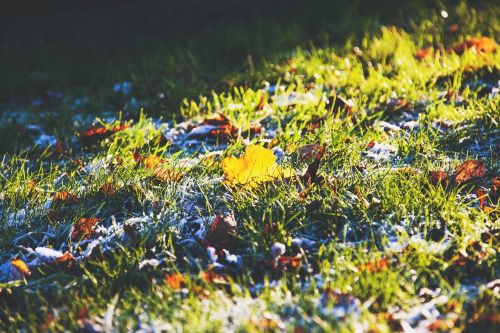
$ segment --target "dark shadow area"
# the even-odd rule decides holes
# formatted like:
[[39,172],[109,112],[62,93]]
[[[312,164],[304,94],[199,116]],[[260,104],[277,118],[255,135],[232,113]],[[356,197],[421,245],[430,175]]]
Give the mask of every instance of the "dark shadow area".
[[379,1],[355,0],[310,0],[306,1],[286,0],[265,1],[261,0],[246,1],[234,0],[204,1],[200,0],[150,1],[55,1],[19,1],[1,11],[0,28],[1,45],[0,50],[0,104],[12,109],[21,106],[31,106],[34,99],[46,96],[48,91],[54,96],[88,97],[90,101],[87,111],[100,112],[108,104],[117,109],[123,108],[122,102],[112,100],[112,86],[117,82],[130,80],[133,84],[133,94],[147,110],[148,114],[175,113],[182,98],[193,97],[231,86],[236,80],[227,80],[233,74],[249,71],[260,66],[264,60],[272,60],[291,51],[298,46],[319,46],[343,41],[347,38],[376,30],[382,24],[395,24],[404,27],[412,20],[416,20],[430,10],[444,7],[441,2],[428,0],[410,1],[385,0]]

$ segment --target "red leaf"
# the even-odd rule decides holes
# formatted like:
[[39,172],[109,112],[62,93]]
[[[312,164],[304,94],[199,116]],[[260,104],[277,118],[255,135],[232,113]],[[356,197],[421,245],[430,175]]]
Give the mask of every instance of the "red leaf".
[[300,254],[296,256],[280,256],[278,259],[279,268],[283,270],[290,271],[295,271],[299,269],[301,267],[302,263],[302,257]]
[[129,125],[118,125],[112,128],[100,127],[93,127],[80,133],[80,140],[83,144],[88,146],[96,144],[99,142],[115,133],[129,128]]
[[454,181],[458,183],[462,183],[467,182],[474,179],[484,177],[486,173],[484,164],[478,160],[469,160],[460,165],[456,168],[454,173],[452,177],[453,177]]

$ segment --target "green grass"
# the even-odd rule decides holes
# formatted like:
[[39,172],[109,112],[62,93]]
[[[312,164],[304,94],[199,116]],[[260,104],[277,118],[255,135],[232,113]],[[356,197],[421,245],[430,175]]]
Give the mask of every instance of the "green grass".
[[[101,56],[106,65],[101,73],[89,69],[94,85],[78,85],[70,72],[47,69],[56,77],[40,90],[65,88],[65,99],[34,108],[28,101],[38,93],[30,81],[20,83],[32,68],[22,65],[10,84],[2,81],[2,91],[13,99],[3,105],[42,127],[35,131],[16,119],[2,124],[4,158],[0,166],[0,329],[6,331],[120,331],[154,330],[195,332],[242,331],[329,332],[385,332],[415,329],[442,331],[498,331],[498,287],[499,269],[497,258],[499,221],[498,194],[493,188],[493,179],[499,175],[499,98],[498,89],[500,53],[468,50],[461,55],[445,49],[472,36],[488,36],[499,41],[498,5],[488,2],[468,5],[462,2],[425,7],[411,14],[410,7],[391,7],[385,15],[376,10],[357,24],[347,13],[338,24],[343,37],[327,38],[318,44],[301,43],[310,36],[304,25],[318,13],[318,30],[332,32],[328,14],[312,9],[289,17],[295,30],[259,18],[247,27],[231,20],[227,25],[236,29],[234,43],[243,43],[244,54],[255,50],[254,65],[237,56],[225,66],[207,61],[225,48],[213,39],[228,33],[219,25],[193,39],[205,40],[199,55],[189,46],[152,48],[162,60],[154,61],[137,49],[124,51],[124,64],[135,57],[145,66],[126,74],[118,57],[99,54],[87,65],[92,69]],[[220,160],[228,156],[240,156],[250,143],[272,148],[283,155],[280,165],[294,169],[296,177],[259,184],[254,187],[232,186],[225,182]],[[195,123],[221,112],[242,130],[237,138],[221,144],[207,141],[188,146],[180,122]],[[218,264],[213,263],[202,239],[218,213],[235,215],[238,236],[225,235],[229,252],[237,256],[237,264],[225,262],[220,251]],[[429,174],[439,169],[451,176],[458,165],[470,159],[480,159],[485,165],[485,175],[467,183],[432,184]],[[302,159],[299,148],[307,144],[319,144],[326,148],[317,172],[321,179],[311,184],[299,179],[313,161]],[[82,144],[80,131],[89,127],[93,115],[100,116],[98,123],[110,129],[124,123],[131,126],[89,146]],[[162,157],[166,168],[182,175],[181,179],[158,180],[153,169],[136,160],[137,155]],[[38,246],[71,253],[77,260],[70,268],[31,253]],[[78,219],[98,217],[95,233],[86,240],[72,236]],[[285,256],[300,258],[300,264],[273,264],[272,247],[277,241],[286,247]],[[69,148],[59,155],[51,145],[35,145],[42,132],[64,141]],[[332,110],[326,100],[334,94],[353,101],[352,112]],[[262,34],[247,37],[254,24],[269,32],[271,40],[283,38],[282,42],[263,50]],[[10,276],[14,257],[28,263],[32,276]],[[112,84],[121,80],[130,80],[134,90],[127,96],[112,93]],[[166,104],[156,101],[154,85],[167,85],[174,82]],[[77,201],[54,202],[54,193],[66,191],[78,197]],[[66,113],[76,96],[89,98],[89,105]],[[419,60],[414,56],[418,49],[433,46],[438,54]],[[165,274],[183,276],[180,288],[167,281]],[[480,207],[477,188],[488,194],[487,208]],[[247,129],[258,122],[265,130],[252,136]],[[345,12],[355,11],[365,3],[355,1]],[[183,67],[196,73],[188,79],[182,78]],[[56,45],[35,52],[58,53]],[[454,22],[460,26],[457,33],[447,31]],[[206,272],[218,272],[215,280],[207,279]],[[90,114],[89,119],[75,119],[74,114]],[[158,259],[158,266],[146,265],[148,259]],[[214,76],[206,82],[200,77],[207,72]],[[128,121],[127,110],[140,115]],[[22,85],[28,94],[13,94]],[[129,103],[134,96],[144,108]],[[445,7],[449,16],[446,20],[440,12]],[[171,141],[160,144],[160,134]],[[316,130],[308,130],[311,123],[318,124]],[[388,130],[387,123],[401,127]],[[290,13],[304,5],[293,5]],[[446,97],[450,90],[458,97]]]

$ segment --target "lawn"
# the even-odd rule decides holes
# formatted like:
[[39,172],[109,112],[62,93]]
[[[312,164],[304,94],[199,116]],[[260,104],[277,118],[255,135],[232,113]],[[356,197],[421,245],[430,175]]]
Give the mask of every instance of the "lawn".
[[500,268],[498,264],[500,201],[500,53],[496,42],[500,36],[500,6],[494,1],[413,1],[403,5],[395,1],[205,1],[77,3],[13,8],[1,21],[0,72],[0,149],[3,155],[0,170],[0,331],[161,332],[496,332],[500,330]]

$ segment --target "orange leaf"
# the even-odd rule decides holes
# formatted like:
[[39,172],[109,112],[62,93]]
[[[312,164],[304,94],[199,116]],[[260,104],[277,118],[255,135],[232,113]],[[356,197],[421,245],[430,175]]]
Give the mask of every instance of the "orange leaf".
[[12,266],[20,273],[24,276],[30,276],[31,274],[31,273],[28,267],[25,263],[25,262],[20,259],[13,259],[11,262]]
[[416,50],[415,56],[418,60],[422,60],[426,58],[431,55],[433,50],[430,48],[423,48],[417,51]]
[[95,233],[94,226],[100,221],[96,218],[81,218],[74,224],[73,229],[71,236],[74,239],[90,238]]
[[185,280],[182,274],[176,272],[171,274],[167,273],[165,275],[165,279],[168,286],[173,289],[181,289],[181,288],[185,282]]
[[469,160],[460,165],[456,168],[454,173],[453,178],[455,182],[460,183],[466,182],[474,179],[484,177],[486,173],[484,164],[478,160]]
[[56,263],[60,264],[66,268],[71,268],[76,262],[76,261],[72,254],[68,252],[66,252],[61,256],[56,259]]
[[452,48],[457,54],[460,54],[466,51],[466,50],[474,48],[477,52],[490,53],[495,51],[497,47],[496,43],[494,39],[487,37],[483,36],[476,38],[470,38],[465,42],[454,45]]
[[53,199],[52,204],[53,207],[64,203],[75,203],[75,204],[80,202],[79,198],[77,196],[70,193],[66,191],[55,192]]
[[486,207],[487,197],[488,199],[488,194],[481,189],[479,187],[475,192],[476,195],[479,201],[479,205],[481,209],[484,209]]
[[267,97],[268,97],[266,93],[263,93],[259,102],[259,103],[256,108],[256,111],[260,111],[264,109],[264,108],[267,103]]
[[366,271],[370,273],[374,273],[383,271],[388,269],[390,264],[389,258],[385,257],[384,258],[366,263],[358,265],[358,269],[361,271]]

